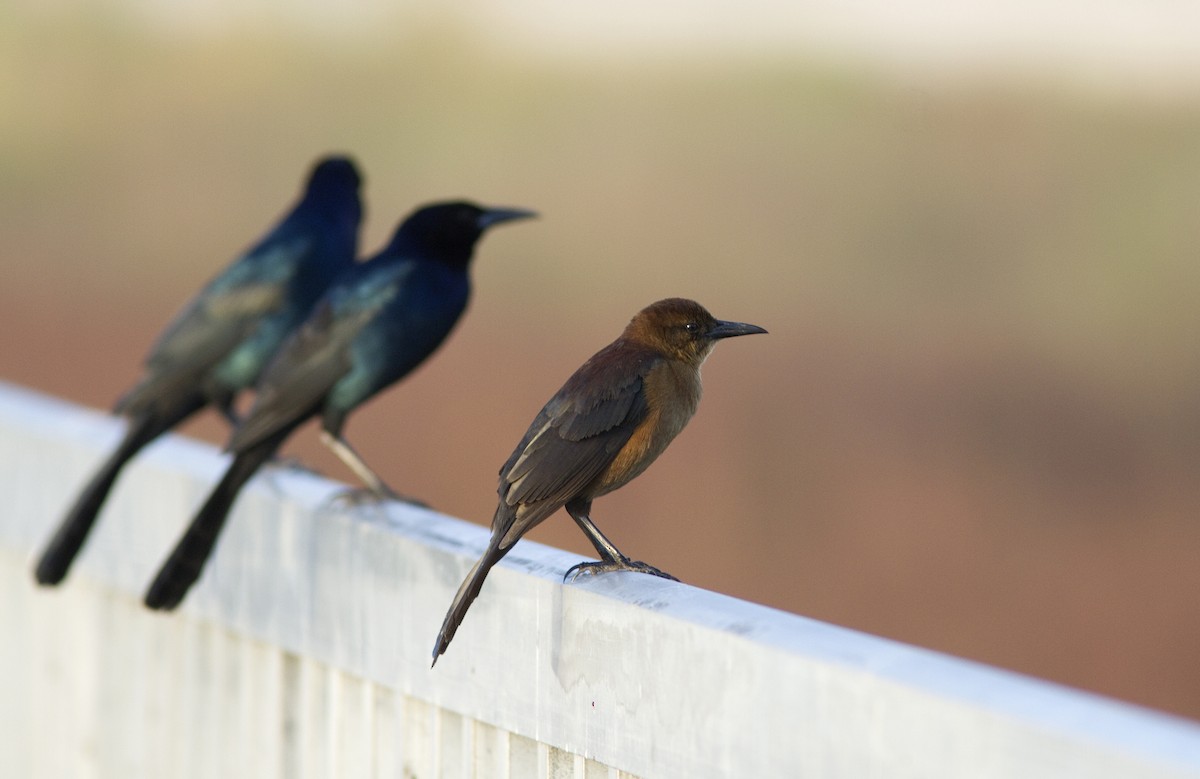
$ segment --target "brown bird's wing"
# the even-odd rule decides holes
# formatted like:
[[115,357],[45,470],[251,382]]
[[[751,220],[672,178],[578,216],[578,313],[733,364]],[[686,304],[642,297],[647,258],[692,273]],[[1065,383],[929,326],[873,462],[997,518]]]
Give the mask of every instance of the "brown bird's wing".
[[[648,414],[643,378],[661,358],[650,351],[630,352],[628,344],[614,344],[597,354],[580,368],[544,407],[500,472],[500,500],[514,510],[497,512],[492,531],[502,533],[501,549],[507,549],[524,533],[567,502],[576,497],[610,466]],[[509,527],[496,527],[497,521]]]

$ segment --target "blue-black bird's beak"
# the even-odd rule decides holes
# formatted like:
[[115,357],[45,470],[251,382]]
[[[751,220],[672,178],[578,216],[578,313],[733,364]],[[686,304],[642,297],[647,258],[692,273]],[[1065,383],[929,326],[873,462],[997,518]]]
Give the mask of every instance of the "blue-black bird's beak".
[[707,337],[712,340],[752,334],[767,333],[764,328],[751,324],[736,322],[718,320],[714,325],[707,333]]
[[481,231],[503,222],[536,217],[537,213],[531,210],[507,208],[493,208],[484,210],[477,220],[477,226]]

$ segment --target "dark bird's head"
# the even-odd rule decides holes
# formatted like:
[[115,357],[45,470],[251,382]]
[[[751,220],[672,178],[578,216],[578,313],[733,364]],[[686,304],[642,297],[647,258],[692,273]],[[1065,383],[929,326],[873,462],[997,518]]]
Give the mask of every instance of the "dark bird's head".
[[306,187],[308,196],[327,197],[334,197],[350,195],[357,197],[361,182],[361,176],[353,160],[346,156],[334,155],[321,158],[313,167]]
[[471,259],[476,243],[487,229],[503,222],[534,217],[536,213],[528,210],[508,208],[485,208],[464,200],[431,204],[421,207],[407,217],[397,230],[389,248],[393,251],[418,254],[457,267],[465,267]]
[[669,298],[653,303],[636,314],[625,329],[623,338],[652,347],[670,358],[698,366],[702,363],[720,339],[758,333],[767,333],[765,329],[755,325],[715,319],[700,303],[684,298]]
[[304,200],[309,213],[318,213],[323,219],[338,225],[340,233],[350,241],[350,253],[354,254],[359,226],[362,216],[362,207],[359,195],[361,176],[353,160],[346,156],[332,155],[321,158],[314,166],[307,182]]

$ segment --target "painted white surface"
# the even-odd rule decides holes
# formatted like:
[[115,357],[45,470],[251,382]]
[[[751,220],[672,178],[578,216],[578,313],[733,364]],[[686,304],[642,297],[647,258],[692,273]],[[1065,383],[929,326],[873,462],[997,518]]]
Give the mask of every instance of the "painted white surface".
[[308,475],[272,469],[249,484],[200,583],[176,615],[151,614],[140,607],[141,591],[225,462],[211,447],[173,437],[155,444],[127,471],[65,586],[45,591],[32,585],[31,561],[78,488],[119,435],[119,420],[0,384],[0,556],[0,748],[6,777],[432,776],[649,777],[1200,777],[1200,725],[651,577],[619,574],[563,585],[560,577],[577,557],[524,540],[496,569],[438,667],[429,669],[431,644],[451,596],[488,536],[479,526],[401,505],[341,512],[323,504],[341,485]]

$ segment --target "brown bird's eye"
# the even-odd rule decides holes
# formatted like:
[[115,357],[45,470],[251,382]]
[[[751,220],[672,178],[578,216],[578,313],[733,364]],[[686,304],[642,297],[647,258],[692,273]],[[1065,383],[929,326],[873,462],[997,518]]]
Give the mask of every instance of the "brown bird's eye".
[[696,322],[688,322],[684,324],[684,330],[690,334],[694,334],[699,332],[700,328],[699,324]]

